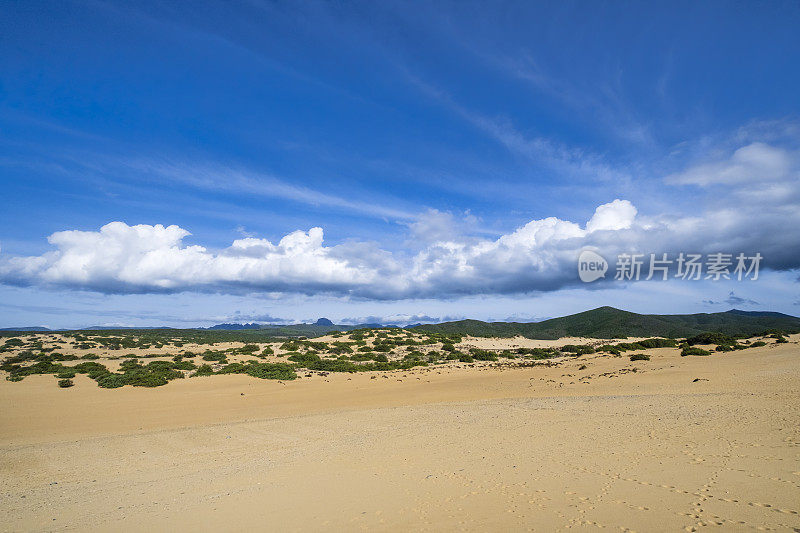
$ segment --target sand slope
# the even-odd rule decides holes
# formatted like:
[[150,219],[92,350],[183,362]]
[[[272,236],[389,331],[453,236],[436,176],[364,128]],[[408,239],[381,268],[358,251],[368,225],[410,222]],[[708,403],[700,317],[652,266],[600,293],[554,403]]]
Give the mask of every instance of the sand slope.
[[767,528],[790,531],[800,525],[800,348],[794,343],[702,357],[679,357],[674,349],[651,350],[652,360],[632,363],[625,358],[586,356],[555,366],[505,370],[473,368],[425,369],[381,375],[337,375],[282,384],[233,375],[188,379],[157,389],[102,390],[87,379],[64,391],[55,387],[52,376],[32,376],[20,383],[0,382],[1,530],[348,530],[517,530],[604,529],[647,531],[699,530],[718,523],[725,530]]

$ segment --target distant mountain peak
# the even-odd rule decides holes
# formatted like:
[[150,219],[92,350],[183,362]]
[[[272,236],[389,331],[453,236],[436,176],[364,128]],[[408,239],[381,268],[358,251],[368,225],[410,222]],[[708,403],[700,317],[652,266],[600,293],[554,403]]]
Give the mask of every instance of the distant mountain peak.
[[327,318],[322,317],[324,318],[319,318],[315,323],[315,325],[326,326],[332,326],[334,325],[332,321]]

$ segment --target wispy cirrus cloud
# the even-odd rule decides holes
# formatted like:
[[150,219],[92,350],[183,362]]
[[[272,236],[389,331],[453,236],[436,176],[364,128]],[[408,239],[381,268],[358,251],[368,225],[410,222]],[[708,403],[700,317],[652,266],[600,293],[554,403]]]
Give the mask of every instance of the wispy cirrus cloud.
[[392,219],[409,220],[415,217],[416,213],[372,202],[351,200],[343,197],[322,192],[306,187],[293,184],[269,174],[261,173],[214,164],[199,165],[151,159],[141,160],[122,160],[121,163],[136,171],[171,180],[201,189],[251,194],[300,202],[310,205],[344,209],[366,215]]
[[534,136],[526,135],[514,126],[513,122],[507,117],[490,116],[470,109],[458,103],[446,92],[423,80],[414,74],[406,72],[409,82],[431,98],[445,106],[464,120],[512,153],[550,170],[563,179],[577,178],[626,183],[630,182],[631,176],[626,170],[606,164],[601,157],[587,150],[568,146],[543,136]]

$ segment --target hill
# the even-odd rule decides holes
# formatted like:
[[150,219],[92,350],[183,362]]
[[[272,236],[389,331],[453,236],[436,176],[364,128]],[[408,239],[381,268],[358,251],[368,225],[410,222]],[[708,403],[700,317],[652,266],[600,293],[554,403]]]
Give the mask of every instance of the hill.
[[704,313],[681,315],[650,315],[633,313],[607,306],[575,314],[534,323],[500,322],[486,322],[475,320],[465,320],[416,326],[414,331],[481,336],[509,337],[518,335],[534,339],[556,339],[567,336],[603,338],[648,337],[656,336],[677,338],[691,336],[706,332],[720,332],[731,335],[754,335],[770,329],[777,329],[789,332],[800,332],[800,318],[780,313],[732,310],[720,313]]

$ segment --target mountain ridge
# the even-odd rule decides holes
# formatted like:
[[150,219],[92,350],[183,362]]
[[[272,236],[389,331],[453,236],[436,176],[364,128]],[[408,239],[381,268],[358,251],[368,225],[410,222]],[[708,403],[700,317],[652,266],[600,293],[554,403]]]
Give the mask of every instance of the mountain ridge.
[[[534,339],[550,340],[567,337],[621,338],[632,337],[686,337],[709,332],[717,332],[733,335],[756,335],[768,330],[781,330],[788,333],[800,332],[800,318],[787,314],[771,311],[748,311],[733,309],[724,312],[664,315],[635,313],[608,306],[603,306],[578,313],[536,322],[487,322],[474,319],[468,319],[431,324],[412,324],[404,328],[420,332],[465,335],[504,337],[522,336]],[[296,337],[300,336],[315,337],[334,331],[344,332],[357,329],[376,328],[395,328],[400,326],[371,323],[354,325],[333,324],[329,319],[320,319],[313,323],[276,325],[252,323],[224,323],[204,328],[187,328],[196,330],[227,331],[251,330],[279,336]],[[167,327],[152,327],[130,328],[94,326],[76,329],[51,329],[40,327],[0,328],[4,332],[31,332],[139,329],[143,330],[174,329]]]
[[629,337],[650,337],[655,336],[676,338],[690,336],[708,332],[718,332],[735,335],[746,334],[757,334],[770,329],[778,329],[790,332],[800,332],[800,319],[791,315],[768,311],[742,311],[734,309],[725,312],[665,315],[639,314],[606,306],[579,313],[532,323],[506,322],[485,322],[472,319],[417,326],[413,330],[434,333],[467,334],[477,336],[487,336],[506,337],[519,335],[534,339],[550,340],[565,337],[622,338]]

